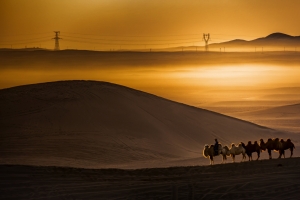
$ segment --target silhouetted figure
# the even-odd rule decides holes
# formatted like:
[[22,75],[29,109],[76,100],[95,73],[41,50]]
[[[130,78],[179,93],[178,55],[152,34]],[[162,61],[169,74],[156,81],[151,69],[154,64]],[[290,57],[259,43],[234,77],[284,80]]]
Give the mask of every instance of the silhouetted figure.
[[215,155],[218,155],[218,148],[219,144],[217,139],[215,139],[215,143],[214,147]]

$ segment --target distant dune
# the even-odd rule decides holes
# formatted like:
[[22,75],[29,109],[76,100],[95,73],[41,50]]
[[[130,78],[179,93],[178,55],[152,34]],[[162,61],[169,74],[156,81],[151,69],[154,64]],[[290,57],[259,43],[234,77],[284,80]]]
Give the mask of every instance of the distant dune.
[[246,120],[252,121],[252,122],[278,129],[296,132],[300,133],[300,104],[293,104],[295,105],[290,105],[274,107],[272,108],[264,109],[257,111],[238,113],[234,115],[236,116]]
[[[229,52],[234,51],[232,52],[241,51],[248,51],[253,52],[253,48],[257,47],[257,51],[262,51],[262,46],[264,49],[264,51],[299,51],[300,40],[300,36],[293,36],[283,33],[279,32],[275,32],[268,35],[264,37],[257,38],[252,40],[246,40],[239,38],[234,39],[229,41],[215,43],[216,35],[211,35],[209,43],[209,47],[210,51],[225,52],[223,51]],[[205,45],[203,41],[203,45],[178,46],[167,48],[151,48],[151,44],[150,47],[144,48],[128,49],[124,48],[110,49],[99,49],[97,50],[110,52],[112,51],[120,53],[129,52],[162,52],[177,51],[181,52],[186,51],[205,51]],[[50,51],[47,49],[36,47],[30,48],[13,49],[9,48],[0,48],[0,52],[3,51],[32,51],[41,50]],[[73,49],[65,49],[68,51],[90,51],[88,50],[79,50],[75,48]],[[92,52],[96,52],[93,48]],[[52,49],[49,50],[52,51]]]
[[292,105],[289,105],[272,108],[267,109],[253,112],[249,112],[248,114],[256,114],[261,116],[262,117],[266,117],[271,115],[274,117],[292,117],[290,118],[296,117],[300,117],[300,104],[296,104]]
[[197,164],[208,164],[208,160],[202,158],[202,151],[204,144],[213,143],[216,137],[222,143],[228,145],[232,142],[238,142],[252,140],[266,139],[270,137],[288,137],[285,133],[274,130],[205,110],[178,103],[146,93],[110,83],[90,81],[60,81],[15,87],[0,90],[0,125],[1,129],[0,138],[0,164],[19,164],[63,166],[90,168],[105,168],[109,167],[130,168],[183,165],[187,162]]
[[295,51],[299,50],[300,40],[300,36],[293,36],[282,33],[276,32],[278,33],[273,33],[265,37],[259,38],[252,40],[249,41],[238,39],[220,43],[213,43],[209,45],[209,47],[215,50],[215,48],[222,48],[226,47],[228,51],[235,50],[245,51],[249,50],[253,51],[253,48],[257,47],[257,51],[289,51]]

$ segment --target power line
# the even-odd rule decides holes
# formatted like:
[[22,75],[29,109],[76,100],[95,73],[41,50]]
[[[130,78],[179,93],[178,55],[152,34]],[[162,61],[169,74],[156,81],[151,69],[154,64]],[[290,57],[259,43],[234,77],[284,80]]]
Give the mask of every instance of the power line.
[[55,41],[55,46],[54,50],[60,50],[59,44],[59,40],[61,39],[63,39],[58,36],[60,33],[60,31],[54,31],[55,35],[55,37],[51,39],[54,39]]
[[33,35],[45,35],[50,33],[48,32],[45,32],[41,33],[35,33],[21,34],[6,34],[2,35],[1,33],[1,35],[5,37],[9,37],[12,36],[10,37],[18,36]]
[[30,41],[23,42],[13,43],[1,43],[0,45],[12,45],[27,44],[31,44],[43,42],[50,41],[50,39],[46,39],[48,40],[44,40]]
[[[64,32],[64,34],[75,35],[88,35],[100,37],[134,37],[149,38],[164,37],[187,36],[191,36],[195,35],[200,36],[202,35],[202,33],[186,34],[178,34],[170,35],[166,34],[158,35],[106,35],[96,34],[80,33],[76,33]],[[251,37],[260,37],[262,36],[254,35],[238,35],[230,34],[214,33],[210,33],[210,35],[230,36],[234,36]],[[225,39],[227,39],[226,37]]]
[[187,36],[196,35],[200,36],[202,34],[186,34],[170,35],[106,35],[94,34],[78,33],[62,32],[66,34],[77,35],[88,35],[102,37],[164,37],[181,36]]
[[65,41],[77,42],[82,43],[94,44],[111,45],[165,45],[182,44],[188,44],[197,43],[201,41],[182,42],[177,42],[161,43],[141,43],[137,44],[131,43],[121,43],[103,42],[97,43],[90,41],[85,41],[79,40],[67,39],[67,38],[63,40]]
[[205,51],[208,51],[208,42],[210,39],[210,34],[209,33],[207,34],[203,34],[203,39],[205,42]]
[[26,41],[30,42],[28,41],[39,40],[48,38],[52,37],[50,35],[49,36],[37,38],[24,39],[20,40],[6,41],[3,42],[10,44],[13,43],[24,42],[28,42]]
[[[61,36],[73,38],[78,39],[93,40],[106,41],[109,39],[97,38],[92,38],[78,37],[70,36],[63,34]],[[195,38],[181,39],[156,39],[152,41],[175,41],[182,40],[180,41],[188,40],[186,41],[191,40],[198,40],[201,38],[197,37],[199,38]],[[124,39],[115,39],[112,41],[124,41],[129,42],[127,41],[140,42],[145,42],[140,40]]]
[[[201,42],[200,38],[202,34],[188,34],[150,35],[106,35],[90,34],[78,33],[62,32],[61,37],[63,35],[64,41],[68,42],[83,43],[87,44],[110,45],[128,45],[135,46],[154,45],[158,46],[181,45],[187,45],[189,44],[194,45]],[[61,32],[55,32],[55,37],[53,38],[50,35],[48,31],[44,33],[26,34],[18,34],[14,36],[18,36],[47,35],[48,36],[30,38],[28,39],[14,40],[10,40],[2,41],[0,45],[7,45],[30,44],[44,42],[51,40],[49,39],[55,39],[55,49],[59,49],[59,40],[62,39],[58,36]],[[229,34],[212,33],[208,34],[203,34],[202,42],[204,39],[206,48],[208,51],[208,41],[215,41],[220,42],[225,41],[229,41],[228,37],[222,37],[225,36],[235,36]],[[210,37],[215,34],[218,37]],[[180,38],[174,38],[178,36]]]

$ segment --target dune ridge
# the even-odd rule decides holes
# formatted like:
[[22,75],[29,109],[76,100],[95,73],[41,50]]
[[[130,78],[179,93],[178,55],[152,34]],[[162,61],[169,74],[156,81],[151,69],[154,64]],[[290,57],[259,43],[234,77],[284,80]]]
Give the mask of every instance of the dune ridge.
[[237,143],[241,141],[255,140],[272,137],[289,137],[288,133],[278,131],[206,110],[186,105],[158,97],[154,95],[106,82],[88,81],[60,81],[15,87],[0,90],[0,124],[1,128],[0,141],[1,164],[16,164],[54,166],[62,166],[88,168],[107,168],[111,167],[124,168],[132,168],[166,166],[194,164],[208,164],[207,160],[202,157],[203,146],[207,143],[213,143],[215,137],[222,143],[228,145],[232,142]]
[[270,108],[253,111],[237,113],[236,112],[235,117],[241,118],[256,123],[266,126],[281,130],[292,131],[290,132],[300,133],[300,103],[295,104],[280,106],[278,106]]

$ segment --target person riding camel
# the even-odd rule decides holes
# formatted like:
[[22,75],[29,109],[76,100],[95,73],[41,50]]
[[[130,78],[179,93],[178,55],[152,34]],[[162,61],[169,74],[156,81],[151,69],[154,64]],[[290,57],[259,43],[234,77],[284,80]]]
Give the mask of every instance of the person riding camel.
[[215,139],[215,143],[214,148],[215,155],[218,155],[219,154],[218,150],[219,148],[219,144],[217,139]]

